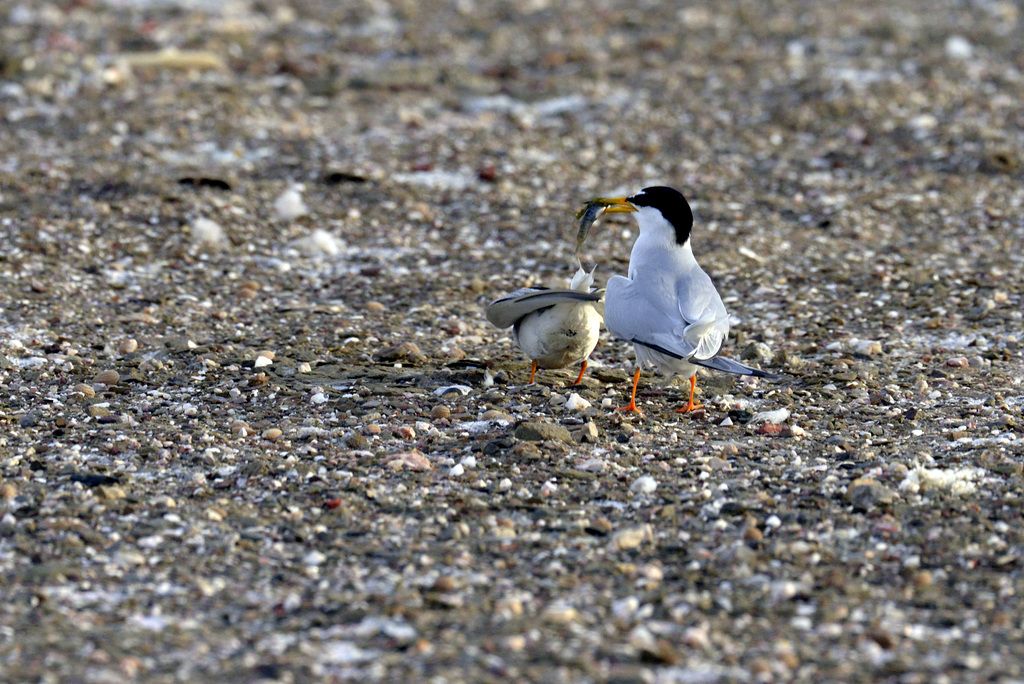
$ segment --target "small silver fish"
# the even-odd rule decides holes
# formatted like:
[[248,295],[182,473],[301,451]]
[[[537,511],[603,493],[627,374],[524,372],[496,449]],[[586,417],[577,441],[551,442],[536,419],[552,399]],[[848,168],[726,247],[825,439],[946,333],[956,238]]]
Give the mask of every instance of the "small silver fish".
[[604,210],[606,205],[603,198],[597,198],[587,203],[585,207],[577,212],[575,216],[580,222],[580,226],[576,238],[576,244],[575,251],[578,255],[582,246],[588,235],[590,228],[597,218]]

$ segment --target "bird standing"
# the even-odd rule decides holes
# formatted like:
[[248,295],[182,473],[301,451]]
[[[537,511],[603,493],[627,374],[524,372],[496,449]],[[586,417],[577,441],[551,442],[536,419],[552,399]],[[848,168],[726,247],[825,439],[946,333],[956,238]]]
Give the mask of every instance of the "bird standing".
[[767,373],[719,355],[729,330],[729,318],[723,302],[711,279],[699,266],[693,254],[690,241],[693,218],[691,208],[682,194],[669,187],[649,187],[630,197],[597,199],[592,202],[604,206],[604,213],[634,213],[640,232],[631,252],[627,277],[615,276],[608,280],[605,304],[605,326],[615,335],[633,344],[637,362],[630,403],[619,410],[642,412],[637,408],[635,400],[641,368],[652,365],[665,375],[679,375],[690,378],[690,401],[678,412],[688,412],[703,406],[694,402],[697,366],[702,366],[735,374],[770,377]]
[[588,365],[588,359],[598,341],[603,314],[604,289],[591,292],[590,287],[594,282],[593,271],[587,273],[580,265],[570,284],[569,289],[534,287],[521,289],[497,299],[487,306],[486,315],[489,321],[500,328],[513,327],[513,340],[532,361],[530,384],[533,384],[537,368],[559,368],[581,361],[581,368],[575,384],[579,384]]

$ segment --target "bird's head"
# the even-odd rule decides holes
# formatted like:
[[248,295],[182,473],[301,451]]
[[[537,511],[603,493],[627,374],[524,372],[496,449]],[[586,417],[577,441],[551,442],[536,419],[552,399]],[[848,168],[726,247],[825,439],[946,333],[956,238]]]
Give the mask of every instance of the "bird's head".
[[690,207],[684,196],[675,189],[663,186],[647,187],[632,196],[617,198],[599,198],[593,201],[604,206],[604,213],[636,213],[636,219],[641,233],[650,232],[656,233],[665,232],[667,238],[670,234],[677,245],[683,246],[689,238],[693,223],[693,215]]

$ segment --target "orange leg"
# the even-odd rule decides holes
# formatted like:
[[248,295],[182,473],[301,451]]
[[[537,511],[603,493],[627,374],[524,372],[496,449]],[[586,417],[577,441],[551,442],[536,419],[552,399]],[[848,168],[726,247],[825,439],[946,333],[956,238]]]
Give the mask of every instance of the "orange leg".
[[581,382],[585,371],[588,365],[587,359],[584,359],[582,362],[579,374],[576,380],[575,385],[579,385]]
[[534,378],[538,367],[538,363],[535,359],[532,363],[530,379],[528,384],[534,384]]
[[691,389],[688,403],[683,409],[677,409],[677,413],[686,413],[698,409],[703,408],[703,404],[694,404],[694,393],[696,385],[696,378],[695,375],[690,378]]
[[635,399],[640,373],[640,369],[639,367],[635,370],[631,399],[628,405],[616,410],[635,412],[643,416],[643,412],[636,406]]

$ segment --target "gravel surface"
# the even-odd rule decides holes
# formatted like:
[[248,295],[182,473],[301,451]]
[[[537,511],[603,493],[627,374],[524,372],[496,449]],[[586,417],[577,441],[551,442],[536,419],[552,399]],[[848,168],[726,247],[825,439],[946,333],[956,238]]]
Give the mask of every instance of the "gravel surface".
[[[908,1],[653,3],[526,0],[278,3],[187,0],[0,1],[0,577],[0,680],[11,682],[496,681],[540,682],[1001,681],[1024,679],[1023,297],[1024,287],[1024,20],[1017,2]],[[679,187],[695,207],[694,249],[735,318],[727,353],[781,375],[774,382],[700,373],[702,412],[676,414],[689,386],[643,376],[638,399],[646,419],[614,412],[628,397],[631,349],[604,334],[581,387],[572,368],[540,372],[536,386],[509,333],[487,325],[482,306],[518,286],[563,284],[573,272],[574,211],[591,196],[625,194],[655,183]],[[584,249],[600,283],[625,269],[635,228],[630,218],[601,218]]]

